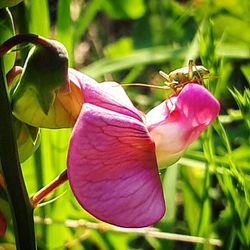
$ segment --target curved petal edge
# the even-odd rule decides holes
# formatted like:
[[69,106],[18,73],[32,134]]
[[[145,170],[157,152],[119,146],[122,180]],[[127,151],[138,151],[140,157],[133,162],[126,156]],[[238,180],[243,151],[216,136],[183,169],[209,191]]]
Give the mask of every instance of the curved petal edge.
[[154,144],[145,126],[141,121],[129,116],[112,111],[90,104],[84,104],[81,113],[75,126],[71,137],[67,161],[68,167],[68,176],[71,187],[76,198],[83,208],[93,215],[101,220],[118,226],[127,227],[143,227],[151,225],[159,221],[165,212],[165,203],[156,161]]

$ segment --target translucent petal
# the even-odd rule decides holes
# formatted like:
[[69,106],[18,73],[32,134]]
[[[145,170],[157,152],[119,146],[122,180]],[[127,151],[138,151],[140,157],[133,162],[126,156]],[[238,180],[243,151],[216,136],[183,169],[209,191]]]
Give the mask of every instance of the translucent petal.
[[89,104],[84,104],[81,113],[73,130],[68,153],[68,176],[71,187],[79,203],[89,212],[96,217],[106,222],[116,225],[126,227],[143,227],[156,223],[163,215],[165,211],[164,199],[155,156],[155,147],[146,128],[140,119],[136,119],[132,116],[125,115],[128,109],[124,108],[123,112],[117,112],[93,105]]
[[200,85],[196,84],[187,84],[178,96],[174,96],[164,102],[149,112],[146,117],[148,128],[156,144],[156,151],[158,164],[164,167],[172,164],[178,160],[188,146],[189,145],[198,138],[198,137],[218,115],[220,108],[220,104],[207,89]]

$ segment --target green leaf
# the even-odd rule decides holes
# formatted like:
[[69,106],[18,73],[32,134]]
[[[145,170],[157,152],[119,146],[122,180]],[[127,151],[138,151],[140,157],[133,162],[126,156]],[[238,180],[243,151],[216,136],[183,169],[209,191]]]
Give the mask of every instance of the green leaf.
[[[227,14],[222,15],[222,14],[213,19],[216,34],[220,33],[221,34],[222,29],[224,33],[224,39],[222,39],[226,42],[230,42],[243,43],[249,44],[250,40],[250,30],[249,23],[245,20],[240,17],[240,18]],[[239,27],[241,28],[240,29],[245,32],[239,32]]]
[[[198,228],[199,224],[199,216],[201,216],[202,205],[203,186],[205,170],[204,168],[194,167],[183,166],[179,169],[181,170],[182,182],[182,189],[184,209],[184,216],[190,230],[191,235],[197,235]],[[202,214],[203,216],[207,216],[207,220],[209,220],[209,214]],[[207,203],[206,208],[206,210],[208,210]]]
[[103,0],[93,0],[88,2],[85,8],[82,7],[78,18],[75,23],[74,27],[73,38],[74,44],[77,44],[81,39],[84,35],[86,31],[90,25],[93,19],[99,10],[100,8],[100,6]]
[[109,58],[118,58],[122,56],[129,55],[133,50],[133,46],[132,39],[128,37],[123,37],[121,38],[115,42],[108,45],[105,49],[105,55]]
[[15,6],[16,5],[23,1],[24,0],[1,0],[0,5],[0,10],[2,8]]
[[73,33],[70,9],[70,5],[71,1],[69,0],[60,0],[59,2],[58,0],[57,12],[57,16],[56,35],[56,39],[63,44],[66,48],[68,52],[69,58],[69,64],[72,65],[73,63],[73,42],[72,35]]
[[245,201],[245,197],[243,196],[241,191],[237,188],[237,183],[232,177],[228,171],[224,171],[223,175],[219,176],[219,181],[224,193],[226,196],[229,203],[231,209],[233,222],[233,226],[237,229],[237,233],[242,243],[248,246],[250,246],[250,240],[247,228],[248,228],[250,223],[249,216],[249,208]]
[[[10,11],[7,9],[0,9],[0,45],[14,35],[14,26],[12,17]],[[3,60],[6,73],[7,72],[14,66],[16,54],[15,52],[9,52],[8,54],[4,55]]]
[[241,70],[247,80],[249,84],[250,87],[250,64],[245,64],[247,65],[242,65],[241,68]]
[[242,114],[242,116],[248,126],[249,130],[250,128],[250,89],[248,89],[246,88],[242,95],[235,87],[232,91],[231,89],[230,91],[236,102]]
[[50,21],[49,14],[48,1],[46,0],[38,0],[34,1],[28,0],[27,3],[27,7],[29,11],[29,19],[28,17],[29,23],[29,29],[30,33],[33,33],[45,37],[49,38],[50,34]]
[[165,61],[173,58],[178,59],[183,59],[187,48],[174,48],[170,46],[159,46],[157,47],[153,47],[144,49],[136,50],[128,55],[122,56],[118,58],[104,58],[97,61],[83,68],[82,71],[87,74],[93,77],[98,77],[103,75],[107,73],[111,73],[117,71],[130,68],[136,65],[142,65],[142,64],[146,65],[156,63],[165,62]]
[[106,13],[108,15],[113,18],[120,19],[137,19],[143,16],[146,10],[146,8],[143,0],[118,0],[120,1],[114,0],[104,0],[102,3],[102,8]]

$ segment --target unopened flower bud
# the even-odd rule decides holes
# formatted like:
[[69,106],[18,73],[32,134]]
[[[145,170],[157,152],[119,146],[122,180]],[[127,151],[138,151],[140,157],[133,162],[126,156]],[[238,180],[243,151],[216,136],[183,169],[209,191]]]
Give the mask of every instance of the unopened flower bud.
[[[71,114],[66,110],[61,102],[57,97],[60,96],[62,99],[69,94],[74,87],[70,83],[68,75],[68,61],[67,52],[64,46],[58,42],[48,40],[49,46],[42,46],[38,45],[32,48],[26,60],[19,82],[13,92],[11,97],[13,112],[14,116],[20,120],[32,126],[39,127],[55,128],[72,127],[75,121],[72,121]],[[81,96],[80,90],[78,95]]]

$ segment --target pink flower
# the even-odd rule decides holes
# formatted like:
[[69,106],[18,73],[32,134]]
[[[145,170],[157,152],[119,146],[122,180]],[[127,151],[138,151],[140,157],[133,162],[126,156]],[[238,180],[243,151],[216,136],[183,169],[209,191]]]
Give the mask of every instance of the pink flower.
[[68,178],[74,194],[81,206],[94,216],[108,223],[124,227],[142,227],[154,224],[160,220],[165,212],[165,205],[161,183],[158,171],[158,164],[170,165],[178,159],[189,144],[193,142],[208,125],[212,122],[219,112],[219,103],[205,88],[196,84],[188,84],[178,95],[172,97],[154,109],[146,116],[134,107],[122,88],[118,84],[108,82],[100,84],[84,82],[80,73],[74,72],[81,86],[84,97],[84,104],[73,130],[68,153]]

